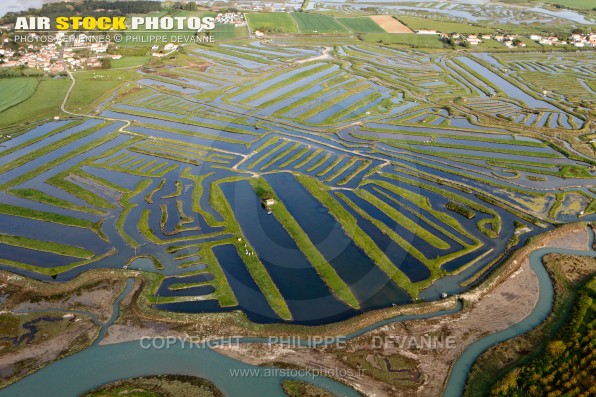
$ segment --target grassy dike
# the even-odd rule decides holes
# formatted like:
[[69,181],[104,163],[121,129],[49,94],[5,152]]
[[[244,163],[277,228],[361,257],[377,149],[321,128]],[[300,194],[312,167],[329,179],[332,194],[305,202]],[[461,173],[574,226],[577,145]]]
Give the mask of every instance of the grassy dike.
[[393,280],[400,286],[406,290],[412,298],[416,298],[419,291],[422,287],[428,285],[428,282],[412,283],[406,275],[397,268],[367,234],[358,227],[356,219],[335,200],[327,193],[325,186],[315,179],[298,174],[295,174],[297,180],[308,190],[311,195],[327,208],[329,212],[343,227],[344,231],[354,242],[358,246]]
[[121,235],[128,245],[134,248],[138,248],[139,244],[129,235],[124,230],[124,224],[130,212],[138,205],[131,202],[131,199],[145,190],[151,185],[152,181],[153,180],[147,179],[138,183],[134,190],[126,194],[122,197],[121,201],[123,208],[116,223],[116,227],[119,234]]
[[[116,138],[118,134],[110,133],[103,137],[82,146],[75,150],[44,164],[44,165],[22,175],[0,186],[0,190],[6,189],[11,187],[20,185],[24,182],[44,173],[77,156],[83,154],[104,144]],[[52,199],[58,200],[61,204],[67,208],[73,204],[67,201],[56,199],[41,192],[35,191],[39,193],[32,195],[39,197],[43,195],[49,197]],[[87,209],[86,212],[91,212],[91,209]],[[107,206],[111,206],[109,202]]]
[[91,228],[93,224],[91,221],[76,218],[60,214],[41,211],[23,207],[18,207],[7,204],[0,203],[0,213],[2,214],[21,217],[36,220],[76,227],[85,228]]
[[79,177],[85,179],[89,180],[97,184],[105,187],[119,193],[125,193],[129,191],[124,187],[112,182],[105,179],[83,171],[80,167],[88,164],[84,161],[83,164],[77,167],[70,170],[70,173]]
[[181,182],[182,181],[177,180],[175,183],[175,189],[172,193],[168,194],[162,196],[162,199],[165,199],[179,197],[182,193],[183,186]]
[[162,179],[160,183],[144,197],[144,200],[149,204],[153,204],[153,197],[156,193],[162,189],[166,182],[166,179]]
[[48,184],[66,192],[82,200],[91,206],[103,209],[109,209],[114,208],[114,205],[110,203],[105,199],[89,190],[88,190],[77,184],[65,179],[71,174],[66,170],[46,180]]
[[242,236],[243,241],[248,245],[248,251],[256,254],[252,255],[246,255],[242,250],[238,249],[238,252],[246,267],[273,310],[284,320],[291,320],[292,316],[290,311],[284,298],[255,252],[256,252],[246,239],[239,225],[231,208],[219,186],[222,183],[235,181],[244,178],[240,177],[227,177],[212,183],[210,191],[209,200],[212,207],[223,216],[225,228],[236,236]]
[[435,186],[416,181],[403,178],[397,175],[385,173],[380,173],[381,176],[401,182],[417,186],[421,188],[441,195],[449,199],[457,202],[471,208],[471,209],[493,216],[487,223],[491,225],[491,229],[484,227],[486,224],[478,224],[479,230],[489,238],[496,238],[500,232],[501,226],[501,217],[497,212],[487,207],[480,205],[474,201],[446,190],[435,187]]
[[[379,180],[367,180],[362,184],[373,184],[379,187],[381,187],[398,195],[411,203],[417,208],[423,209],[434,216],[453,229],[477,243],[480,241],[473,236],[473,235],[466,231],[456,219],[444,212],[433,209],[433,208],[428,198],[424,196],[398,186]],[[445,229],[433,224],[436,228],[452,239],[463,245],[466,245],[463,241],[452,233]],[[374,190],[378,192],[382,192],[375,186]],[[422,216],[419,212],[417,215],[422,218]]]
[[[148,209],[144,209],[137,223],[137,230],[148,240],[152,243],[158,245],[163,245],[172,243],[176,243],[192,241],[214,237],[220,236],[223,233],[219,232],[216,232],[208,234],[204,234],[197,236],[191,236],[185,237],[175,238],[164,240],[158,237],[157,236],[154,231],[151,227],[149,223],[149,218],[152,211]],[[179,230],[172,233],[164,233],[164,235],[176,234],[184,230]],[[185,230],[197,230],[199,229],[193,228]]]
[[59,133],[76,127],[82,124],[86,120],[82,119],[80,120],[70,121],[65,125],[59,128],[53,130],[47,133],[28,140],[20,144],[0,152],[0,158],[26,148],[38,142],[40,142],[50,137]]
[[342,280],[332,266],[318,250],[298,223],[292,216],[286,208],[282,201],[277,197],[272,187],[262,178],[250,178],[249,181],[258,196],[262,198],[265,196],[274,198],[276,203],[270,207],[273,214],[295,242],[298,247],[312,265],[321,278],[332,292],[339,298],[347,304],[357,309],[361,306],[347,284]]
[[418,224],[407,217],[399,211],[382,200],[365,190],[360,190],[355,193],[360,197],[379,209],[402,226],[421,238],[429,244],[439,249],[445,250],[450,248],[449,244],[443,240],[437,237],[432,233],[422,227]]
[[[48,154],[88,136],[101,129],[111,124],[105,122],[91,128],[78,132],[39,149],[33,151],[10,162],[3,164],[0,168],[0,175],[24,165],[40,157]],[[4,189],[18,184],[11,181],[11,184],[6,183],[0,187]],[[70,153],[69,153],[62,157],[70,156]],[[46,167],[43,169],[49,169],[53,167]]]
[[191,168],[189,167],[182,170],[180,177],[184,179],[188,179],[192,181],[194,185],[192,196],[192,211],[203,216],[208,225],[213,227],[216,226],[221,226],[222,222],[218,221],[210,212],[202,208],[200,200],[203,196],[204,192],[203,183],[206,179],[214,174],[213,172],[197,176],[191,173]]
[[[214,279],[208,282],[216,289],[213,294],[217,299],[222,307],[228,307],[237,306],[238,302],[221,266],[218,261],[212,249],[215,244],[208,244],[203,246],[199,252],[199,256],[207,263],[207,269],[214,277]],[[216,245],[220,245],[219,241]]]
[[14,236],[0,233],[0,243],[12,246],[51,253],[83,259],[89,259],[93,257],[94,253],[88,250],[78,247],[61,244],[48,241],[42,241],[20,236]]
[[48,195],[45,193],[36,189],[28,188],[24,189],[13,189],[6,192],[12,195],[21,198],[34,201],[51,206],[98,215],[106,215],[103,211],[85,206],[81,206],[74,204],[69,201],[61,199]]

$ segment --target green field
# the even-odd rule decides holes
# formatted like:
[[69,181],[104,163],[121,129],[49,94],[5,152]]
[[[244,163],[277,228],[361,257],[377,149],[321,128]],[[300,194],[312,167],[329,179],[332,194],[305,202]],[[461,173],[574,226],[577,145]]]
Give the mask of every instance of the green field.
[[397,19],[408,27],[413,30],[435,30],[439,32],[449,33],[453,32],[464,33],[480,33],[487,30],[485,28],[464,23],[450,22],[446,22],[423,18],[404,16],[397,17]]
[[288,13],[278,12],[280,13],[250,13],[246,15],[251,31],[259,30],[270,33],[296,33],[297,31],[295,22]]
[[300,32],[305,33],[319,33],[323,32],[327,33],[340,32],[346,32],[346,28],[339,23],[334,17],[317,14],[301,13],[291,13],[292,16],[298,24]]
[[595,9],[596,5],[593,0],[542,0],[546,3],[562,5],[566,7],[577,9],[590,10]]
[[216,41],[221,40],[228,40],[241,38],[245,38],[248,34],[247,30],[245,26],[240,27],[236,27],[232,24],[216,24],[215,28],[213,32],[213,36]]
[[389,44],[397,44],[408,45],[413,47],[434,48],[443,48],[443,44],[436,35],[432,35],[404,34],[376,33],[370,33],[363,36],[364,39],[369,42]]
[[0,80],[0,112],[1,112],[26,100],[33,95],[38,84],[38,80],[34,78],[12,78],[8,79],[4,79]]
[[120,68],[125,68],[141,66],[150,59],[150,57],[142,56],[126,56],[118,60],[112,60],[111,63],[113,69]]
[[384,33],[385,31],[371,19],[368,17],[355,17],[353,18],[336,18],[339,22],[353,32],[358,33]]
[[73,74],[76,80],[75,85],[69,97],[66,109],[75,113],[86,113],[94,109],[92,105],[101,98],[111,95],[116,87],[125,82],[133,79],[136,77],[134,69],[126,70],[103,70],[85,71],[77,72]]
[[2,117],[0,117],[0,127],[23,122],[30,122],[34,120],[52,117],[56,115],[60,114],[60,106],[70,84],[70,80],[66,77],[61,79],[42,79],[39,84],[33,95],[17,106],[6,110],[2,112]]
[[493,39],[482,39],[482,43],[477,46],[474,47],[476,48],[489,49],[507,49],[507,47],[503,44]]
[[546,24],[536,23],[504,24],[489,20],[479,22],[472,24],[466,23],[435,20],[428,18],[405,16],[398,16],[397,19],[413,30],[417,30],[426,29],[444,33],[480,34],[487,33],[493,33],[498,29],[511,34],[518,34],[527,35],[535,33],[538,34],[567,34],[571,28],[571,23],[567,24]]

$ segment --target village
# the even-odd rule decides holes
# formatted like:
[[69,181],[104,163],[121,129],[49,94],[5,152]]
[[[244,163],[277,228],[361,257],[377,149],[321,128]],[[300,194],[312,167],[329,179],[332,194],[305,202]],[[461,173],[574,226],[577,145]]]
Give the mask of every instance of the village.
[[14,40],[4,37],[0,51],[0,66],[5,68],[24,67],[41,70],[49,74],[58,74],[67,70],[102,68],[107,64],[105,60],[119,59],[123,56],[119,54],[108,54],[108,43],[95,37],[81,33],[76,35],[60,32],[47,36],[32,32],[22,36],[15,36]]
[[[442,41],[453,45],[468,46],[476,46],[480,44],[485,40],[495,40],[500,43],[509,48],[524,48],[528,45],[521,39],[524,36],[504,34],[468,34],[466,35],[458,33],[442,33],[432,30],[418,30],[416,34],[439,34]],[[550,36],[544,37],[540,35],[529,35],[529,39],[543,46],[557,46],[569,45],[580,48],[585,47],[596,47],[596,33],[585,34],[573,33],[566,41],[555,36]]]

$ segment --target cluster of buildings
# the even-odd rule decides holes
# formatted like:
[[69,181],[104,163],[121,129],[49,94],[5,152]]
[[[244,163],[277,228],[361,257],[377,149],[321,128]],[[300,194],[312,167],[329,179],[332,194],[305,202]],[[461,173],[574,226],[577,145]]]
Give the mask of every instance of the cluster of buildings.
[[557,37],[553,36],[545,37],[538,35],[531,35],[530,39],[537,42],[542,45],[572,45],[579,48],[584,47],[596,47],[596,33],[584,34],[575,33],[570,36],[568,40],[561,40]]
[[34,45],[30,44],[25,47],[19,48],[16,50],[7,46],[9,40],[4,38],[2,48],[0,48],[0,57],[3,62],[0,62],[0,67],[16,67],[23,66],[36,69],[39,69],[51,74],[56,74],[65,71],[66,67],[57,49],[55,44],[49,44],[38,48]]
[[164,45],[162,51],[160,51],[161,46],[157,45],[153,45],[151,49],[152,55],[152,56],[160,58],[169,55],[178,49],[178,45],[171,43],[167,43],[169,44]]
[[485,40],[493,39],[501,43],[508,48],[521,47],[526,47],[526,43],[520,40],[518,36],[494,34],[483,34],[479,35],[475,34],[470,34],[466,35],[457,33],[439,33],[442,40],[447,42],[452,40],[455,45],[464,45],[468,44],[471,46],[475,46],[481,44]]
[[304,0],[284,0],[270,1],[246,0],[239,2],[208,1],[201,1],[197,1],[197,5],[210,8],[217,7],[231,7],[237,10],[246,11],[254,11],[261,12],[259,11],[272,12],[286,12],[298,11],[302,6]]
[[[485,34],[478,35],[474,34],[470,34],[466,35],[457,33],[439,33],[435,31],[427,30],[422,30],[415,32],[419,34],[440,34],[441,39],[446,42],[451,42],[458,45],[467,45],[474,46],[479,44],[488,39],[493,39],[501,43],[508,48],[526,47],[526,44],[517,35]],[[568,40],[561,40],[559,37],[553,36],[544,37],[539,35],[530,35],[529,39],[543,45],[572,45],[576,47],[596,47],[596,33],[582,34],[573,33]]]
[[232,12],[228,12],[224,13],[218,13],[215,19],[215,23],[226,24],[233,24],[237,27],[244,26],[246,25],[246,21],[244,19],[244,14],[240,13]]
[[112,54],[107,54],[108,44],[104,42],[98,42],[91,36],[83,34],[70,35],[60,32],[49,35],[41,35],[32,32],[21,38],[16,44],[10,38],[4,38],[0,46],[0,67],[17,67],[24,66],[30,68],[37,69],[50,74],[58,74],[69,69],[79,69],[98,68],[102,67],[102,60],[106,58],[115,59],[120,59],[122,55]]

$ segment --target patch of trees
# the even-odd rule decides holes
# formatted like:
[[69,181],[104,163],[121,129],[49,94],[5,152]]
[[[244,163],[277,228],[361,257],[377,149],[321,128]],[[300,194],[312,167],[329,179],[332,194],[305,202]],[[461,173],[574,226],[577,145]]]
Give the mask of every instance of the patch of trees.
[[592,278],[579,292],[571,315],[567,322],[558,332],[555,338],[547,344],[546,350],[542,356],[531,361],[527,364],[510,372],[495,385],[490,393],[490,397],[515,396],[526,396],[555,397],[560,396],[579,397],[596,395],[596,328],[596,279]]
[[189,1],[191,2],[177,2],[172,5],[172,9],[178,10],[193,11],[197,11],[198,9],[197,3],[193,1]]
[[467,218],[467,219],[471,219],[475,217],[476,216],[476,212],[468,208],[451,201],[450,201],[445,204],[446,209],[459,214]]
[[281,27],[275,26],[261,26],[254,29],[266,33],[283,33],[284,31],[285,30]]
[[40,70],[34,69],[30,69],[23,66],[19,66],[17,67],[10,67],[0,68],[0,79],[4,78],[15,77],[36,77],[43,76],[44,72]]

